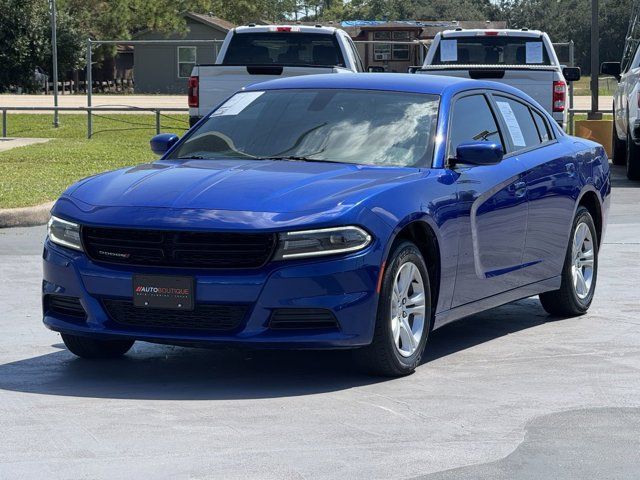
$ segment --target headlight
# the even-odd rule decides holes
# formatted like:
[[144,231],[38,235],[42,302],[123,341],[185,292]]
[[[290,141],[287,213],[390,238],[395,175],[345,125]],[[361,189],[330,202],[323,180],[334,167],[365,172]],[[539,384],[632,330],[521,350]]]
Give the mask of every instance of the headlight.
[[65,247],[81,251],[83,251],[80,238],[80,226],[77,224],[51,215],[47,228],[48,237],[52,242]]
[[361,228],[352,226],[280,233],[279,238],[279,246],[275,259],[284,259],[310,257],[352,252],[363,249],[371,243],[372,236]]

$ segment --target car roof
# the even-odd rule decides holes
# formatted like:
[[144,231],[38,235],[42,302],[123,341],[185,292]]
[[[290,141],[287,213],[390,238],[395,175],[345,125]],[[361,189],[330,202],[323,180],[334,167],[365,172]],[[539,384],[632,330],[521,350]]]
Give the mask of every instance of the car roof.
[[244,88],[245,91],[291,89],[354,89],[388,91],[429,94],[450,96],[463,91],[481,89],[498,90],[518,96],[536,105],[538,104],[528,96],[517,89],[501,83],[436,75],[420,74],[385,73],[346,73],[342,74],[326,74],[310,75],[282,78],[253,84]]

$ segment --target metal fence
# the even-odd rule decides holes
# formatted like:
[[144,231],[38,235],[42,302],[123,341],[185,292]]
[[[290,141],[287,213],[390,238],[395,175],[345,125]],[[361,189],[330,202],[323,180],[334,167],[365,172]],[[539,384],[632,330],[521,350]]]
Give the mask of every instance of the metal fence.
[[[54,111],[67,112],[86,112],[89,117],[96,112],[122,112],[126,113],[139,112],[148,112],[155,115],[155,129],[157,134],[161,133],[162,127],[161,120],[164,112],[181,113],[188,113],[188,108],[167,107],[165,108],[151,108],[124,106],[114,107],[39,107],[0,107],[2,114],[2,138],[6,138],[8,133],[8,111],[27,112]],[[88,129],[88,138],[91,138],[93,132]],[[91,121],[87,125],[92,126]]]
[[[214,45],[216,55],[219,50],[219,46],[224,40],[133,40],[129,41],[123,40],[96,40],[88,39],[86,49],[86,76],[87,84],[92,86],[93,47],[103,45],[126,45],[130,46],[143,45],[166,45],[185,46]],[[92,113],[95,109],[92,108],[92,88],[87,89],[87,138],[91,138],[93,134],[93,124]],[[161,110],[167,111],[166,108]]]

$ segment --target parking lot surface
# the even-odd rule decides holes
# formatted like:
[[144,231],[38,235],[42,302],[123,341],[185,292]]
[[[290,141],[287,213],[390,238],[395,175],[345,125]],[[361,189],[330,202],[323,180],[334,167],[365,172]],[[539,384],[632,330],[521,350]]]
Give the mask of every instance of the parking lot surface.
[[138,343],[126,357],[116,361],[90,362],[77,359],[65,350],[58,335],[43,328],[40,309],[41,249],[44,227],[0,230],[0,331],[0,478],[51,479],[209,478],[432,479],[627,479],[638,478],[640,457],[640,275],[637,264],[640,251],[640,184],[628,182],[620,169],[614,171],[613,205],[601,255],[597,290],[591,310],[583,317],[565,320],[548,317],[534,297],[467,318],[434,332],[424,364],[410,377],[388,380],[361,375],[350,366],[349,352],[252,352],[200,350]]

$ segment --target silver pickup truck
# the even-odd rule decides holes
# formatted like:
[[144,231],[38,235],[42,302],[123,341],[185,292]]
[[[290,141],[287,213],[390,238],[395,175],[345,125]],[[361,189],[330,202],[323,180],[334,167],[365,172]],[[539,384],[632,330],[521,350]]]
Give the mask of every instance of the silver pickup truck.
[[291,26],[283,25],[255,26],[251,25],[234,28],[227,35],[216,60],[216,64],[195,66],[190,77],[188,98],[190,110],[190,125],[194,124],[232,94],[250,84],[277,78],[326,73],[346,73],[361,72],[365,69],[353,42],[346,32],[337,28],[317,26]]
[[413,73],[452,76],[495,81],[510,85],[521,90],[539,102],[541,106],[550,112],[561,127],[565,129],[567,120],[567,81],[574,81],[580,79],[580,68],[562,67],[559,62],[551,41],[546,33],[533,30],[510,30],[456,29],[442,32],[436,35],[422,66],[409,69]]

